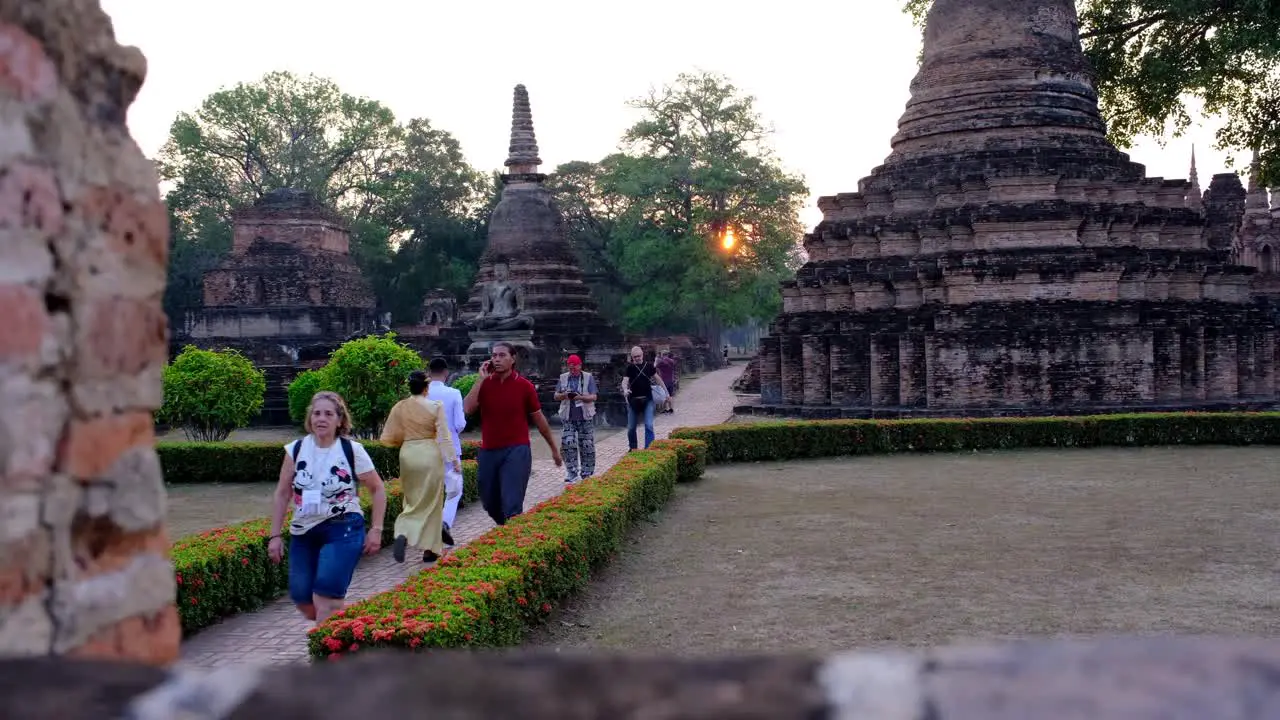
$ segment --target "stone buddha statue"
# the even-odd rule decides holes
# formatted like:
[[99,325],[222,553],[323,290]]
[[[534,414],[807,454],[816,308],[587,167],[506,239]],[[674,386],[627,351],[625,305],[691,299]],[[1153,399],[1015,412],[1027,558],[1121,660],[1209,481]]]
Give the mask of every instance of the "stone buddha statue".
[[494,279],[483,286],[480,298],[481,307],[479,312],[469,323],[473,328],[483,331],[498,331],[531,330],[533,326],[533,318],[523,311],[523,295],[518,285],[509,281],[509,266],[505,263],[497,263],[494,267]]

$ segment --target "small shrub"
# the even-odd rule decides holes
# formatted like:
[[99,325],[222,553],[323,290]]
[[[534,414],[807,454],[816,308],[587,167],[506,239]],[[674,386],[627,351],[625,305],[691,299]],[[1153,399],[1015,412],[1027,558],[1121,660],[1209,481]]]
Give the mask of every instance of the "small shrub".
[[331,388],[327,387],[327,380],[323,368],[307,370],[296,376],[287,388],[289,412],[291,419],[300,427],[304,426],[307,410],[311,400],[317,392]]
[[[467,396],[479,378],[479,373],[471,373],[455,378],[450,385],[454,388],[458,389],[464,398]],[[467,423],[464,431],[472,431],[480,427],[480,414],[478,410],[466,416]]]
[[187,439],[201,441],[223,441],[235,430],[245,426],[260,412],[264,401],[266,386],[264,374],[236,350],[203,350],[189,344],[162,372],[163,404],[156,417],[160,422],[182,427]]
[[324,388],[339,393],[347,403],[352,415],[353,433],[359,438],[376,438],[391,408],[408,394],[407,378],[410,372],[424,368],[423,359],[416,351],[395,341],[395,333],[387,333],[382,336],[371,336],[346,342],[331,354],[329,362],[322,370]]

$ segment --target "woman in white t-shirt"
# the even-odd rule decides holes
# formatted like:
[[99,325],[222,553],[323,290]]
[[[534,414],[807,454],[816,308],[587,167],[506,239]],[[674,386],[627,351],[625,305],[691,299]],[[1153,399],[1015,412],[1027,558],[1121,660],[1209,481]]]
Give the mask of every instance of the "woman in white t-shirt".
[[[289,525],[289,594],[302,615],[319,623],[341,608],[361,553],[372,554],[380,550],[386,506],[385,488],[364,446],[350,439],[351,425],[349,409],[339,394],[323,390],[313,395],[304,425],[308,435],[285,445],[285,454],[274,498],[268,552],[273,562],[279,563],[283,556],[282,524],[290,502],[294,511]],[[371,491],[373,526],[367,529],[359,498],[357,479]]]

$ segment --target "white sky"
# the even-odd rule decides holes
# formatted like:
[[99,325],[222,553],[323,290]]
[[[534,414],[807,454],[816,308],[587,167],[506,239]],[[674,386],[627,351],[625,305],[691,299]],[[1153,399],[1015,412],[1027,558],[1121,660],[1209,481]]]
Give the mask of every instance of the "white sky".
[[[177,112],[194,110],[208,94],[277,69],[331,78],[346,92],[383,101],[403,120],[424,116],[459,139],[470,162],[482,171],[500,169],[506,157],[513,85],[528,86],[544,172],[570,160],[597,160],[616,149],[621,134],[637,117],[624,103],[688,71],[707,70],[725,74],[739,88],[757,98],[759,112],[777,129],[772,144],[788,169],[804,176],[813,194],[802,216],[807,227],[818,223],[817,196],[857,190],[857,181],[885,159],[915,71],[920,38],[896,0],[792,0],[752,5],[724,0],[650,0],[632,5],[583,0],[491,0],[487,2],[390,0],[339,2],[288,0],[222,0],[217,4],[163,0],[101,0],[121,42],[141,48],[149,62],[148,78],[128,117],[131,131],[145,153],[155,156]],[[1225,166],[1225,156],[1211,149],[1213,125],[1199,126],[1163,147],[1148,139],[1129,151],[1154,176],[1185,178],[1192,144],[1196,146],[1202,188]]]

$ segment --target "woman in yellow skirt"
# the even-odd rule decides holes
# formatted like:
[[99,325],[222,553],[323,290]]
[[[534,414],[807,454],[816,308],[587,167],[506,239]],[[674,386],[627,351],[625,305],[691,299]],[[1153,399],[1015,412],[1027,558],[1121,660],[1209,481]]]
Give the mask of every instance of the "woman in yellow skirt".
[[423,550],[423,562],[430,563],[438,559],[443,551],[444,472],[446,463],[460,473],[460,459],[456,457],[447,417],[441,402],[428,399],[429,378],[423,371],[415,371],[408,376],[411,396],[397,403],[392,409],[384,426],[380,442],[399,448],[400,476],[404,501],[403,510],[395,521],[393,555],[396,562],[404,562],[407,544]]

